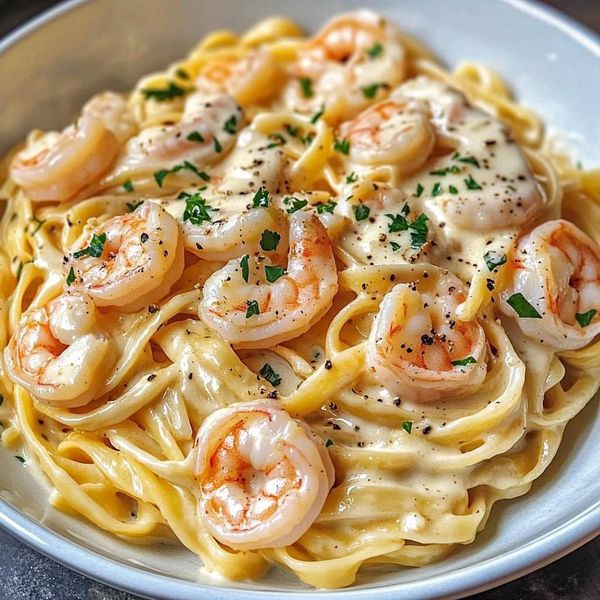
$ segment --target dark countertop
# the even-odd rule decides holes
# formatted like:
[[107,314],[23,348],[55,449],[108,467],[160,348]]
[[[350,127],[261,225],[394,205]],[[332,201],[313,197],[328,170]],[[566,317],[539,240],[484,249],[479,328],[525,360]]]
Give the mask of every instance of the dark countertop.
[[[0,600],[139,600],[136,596],[110,588],[73,572],[36,552],[0,529]],[[557,600],[571,599],[584,600],[598,600],[600,596],[600,538],[596,538],[578,550],[546,567],[505,585],[471,597],[471,600],[518,600],[522,599]],[[56,0],[0,0],[0,36],[56,2]],[[600,31],[600,0],[545,0],[550,4],[596,31]]]

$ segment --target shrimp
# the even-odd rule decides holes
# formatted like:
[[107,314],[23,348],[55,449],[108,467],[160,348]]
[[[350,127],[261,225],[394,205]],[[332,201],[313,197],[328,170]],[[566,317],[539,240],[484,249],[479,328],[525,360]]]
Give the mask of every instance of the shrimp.
[[243,113],[234,98],[228,95],[208,96],[197,93],[188,97],[181,121],[175,125],[148,127],[137,136],[129,140],[114,173],[120,175],[144,165],[149,167],[172,166],[185,160],[197,166],[204,166],[220,160],[233,144],[238,131],[243,123]]
[[435,140],[435,133],[429,121],[430,116],[427,104],[419,100],[402,100],[397,99],[379,102],[362,112],[355,120],[341,124],[340,136],[350,142],[350,160],[365,165],[377,165],[386,164],[395,166],[403,173],[414,171],[424,164],[433,148]]
[[[292,214],[289,231],[290,245],[287,271],[279,267],[272,267],[270,259],[260,256],[247,256],[229,262],[220,270],[212,274],[205,283],[203,300],[200,305],[200,316],[209,327],[217,332],[226,340],[240,348],[265,348],[296,337],[305,332],[329,310],[338,287],[336,266],[331,242],[324,227],[316,216],[308,212],[299,211]],[[277,237],[266,231],[268,246],[277,245]]]
[[295,542],[309,529],[321,510],[334,481],[334,468],[324,444],[305,423],[292,418],[273,401],[258,400],[252,402],[230,405],[209,415],[198,432],[195,447],[195,473],[200,489],[199,515],[209,532],[219,541],[237,550],[249,550],[286,546]]
[[370,369],[378,380],[391,391],[413,401],[433,401],[472,392],[480,386],[486,376],[486,338],[482,327],[476,322],[460,322],[455,315],[456,307],[466,299],[466,289],[460,280],[450,273],[427,269],[427,276],[414,283],[399,283],[388,292],[382,302],[368,341],[367,359]]
[[543,192],[534,177],[522,150],[512,139],[509,131],[498,119],[478,108],[472,107],[460,92],[441,83],[419,77],[398,87],[391,95],[392,100],[425,102],[428,106],[437,141],[434,161],[427,162],[427,173],[417,172],[413,177],[402,182],[403,189],[410,193],[423,189],[420,195],[428,215],[436,223],[477,232],[521,227],[535,220],[546,204]]
[[501,293],[501,309],[506,314],[517,319],[518,325],[525,335],[555,350],[567,350],[580,348],[591,342],[600,332],[600,249],[597,244],[573,224],[564,220],[554,220],[539,225],[519,241],[511,265],[510,282]]
[[10,173],[15,182],[25,190],[32,201],[65,201],[70,199],[81,189],[98,178],[110,168],[118,152],[119,144],[114,134],[98,119],[90,115],[83,115],[75,124],[66,128],[62,133],[44,136],[39,142],[17,154],[10,167]]
[[84,106],[82,112],[83,115],[89,115],[102,121],[106,128],[112,131],[120,144],[124,143],[137,131],[137,126],[132,113],[129,109],[127,102],[124,96],[113,92],[103,92],[90,99]]
[[196,81],[196,85],[199,90],[211,93],[219,92],[230,94],[243,106],[264,101],[277,92],[283,80],[284,74],[271,53],[262,47],[250,51],[242,57],[232,56],[219,56],[208,62],[201,71]]
[[97,306],[114,306],[126,311],[134,311],[165,296],[181,275],[184,265],[184,250],[179,228],[175,219],[153,202],[146,201],[132,213],[112,218],[93,231],[86,231],[76,240],[65,263],[66,271],[72,268],[75,278],[71,288],[84,291],[91,296]]
[[103,377],[110,365],[109,340],[95,330],[96,320],[96,309],[90,297],[86,293],[73,292],[63,294],[40,308],[31,309],[24,313],[15,332],[4,351],[4,357],[8,373],[11,379],[22,386],[39,399],[54,405],[65,407],[81,406],[87,404],[94,396],[103,382]]
[[[352,118],[363,108],[370,103],[370,98],[380,99],[382,94],[399,84],[405,76],[405,51],[399,35],[384,18],[368,10],[361,10],[341,15],[331,20],[300,52],[292,70],[293,79],[285,93],[290,108],[306,111],[316,111],[324,103],[326,117],[335,121]],[[364,93],[372,87],[373,93]]]

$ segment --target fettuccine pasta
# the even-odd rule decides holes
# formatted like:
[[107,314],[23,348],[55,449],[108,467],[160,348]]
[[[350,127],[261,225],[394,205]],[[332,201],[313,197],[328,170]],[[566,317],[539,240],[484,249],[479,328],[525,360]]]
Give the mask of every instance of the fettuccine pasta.
[[32,131],[2,162],[0,245],[1,441],[21,460],[42,470],[52,489],[50,503],[128,541],[177,540],[200,558],[206,569],[232,579],[259,578],[275,563],[313,587],[334,588],[352,585],[359,570],[390,564],[416,567],[438,560],[482,531],[496,501],[524,495],[554,457],[567,424],[599,390],[600,375],[600,170],[582,171],[546,143],[542,122],[532,111],[516,103],[498,75],[479,63],[465,62],[448,72],[420,45],[377,14],[361,11],[336,17],[310,38],[286,18],[268,18],[240,36],[226,30],[209,33],[183,61],[141,79],[130,94],[102,93],[89,100],[72,124],[59,132]]

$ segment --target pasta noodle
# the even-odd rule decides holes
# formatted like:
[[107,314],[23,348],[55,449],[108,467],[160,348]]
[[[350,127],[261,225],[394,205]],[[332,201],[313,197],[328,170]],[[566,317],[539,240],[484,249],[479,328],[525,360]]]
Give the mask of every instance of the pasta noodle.
[[260,578],[274,562],[314,587],[335,588],[352,585],[359,570],[387,564],[417,567],[442,558],[483,529],[495,502],[525,494],[555,456],[566,425],[600,388],[600,248],[600,170],[581,171],[545,141],[542,120],[515,101],[499,76],[484,65],[468,61],[448,72],[422,45],[366,10],[336,17],[311,39],[287,18],[268,18],[240,36],[225,30],[206,35],[184,60],[142,79],[127,97],[107,92],[91,99],[76,122],[61,133],[34,131],[3,160],[0,272],[3,281],[0,313],[2,442],[40,468],[53,488],[49,502],[129,541],[174,538],[200,557],[206,569],[233,579]]

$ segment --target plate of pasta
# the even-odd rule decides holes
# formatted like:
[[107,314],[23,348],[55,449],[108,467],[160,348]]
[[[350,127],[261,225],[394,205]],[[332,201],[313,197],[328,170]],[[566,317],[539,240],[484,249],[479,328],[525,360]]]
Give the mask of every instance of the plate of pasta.
[[[0,523],[36,548],[90,576],[137,593],[163,598],[285,596],[296,592],[362,598],[455,597],[481,590],[541,566],[594,537],[600,528],[596,391],[600,388],[600,133],[592,99],[600,95],[598,80],[582,81],[569,65],[597,72],[600,50],[593,36],[535,5],[518,2],[404,3],[307,3],[263,1],[240,10],[236,2],[66,2],[0,44],[0,75],[7,84],[0,170],[1,200]],[[35,66],[24,58],[44,50]]]

